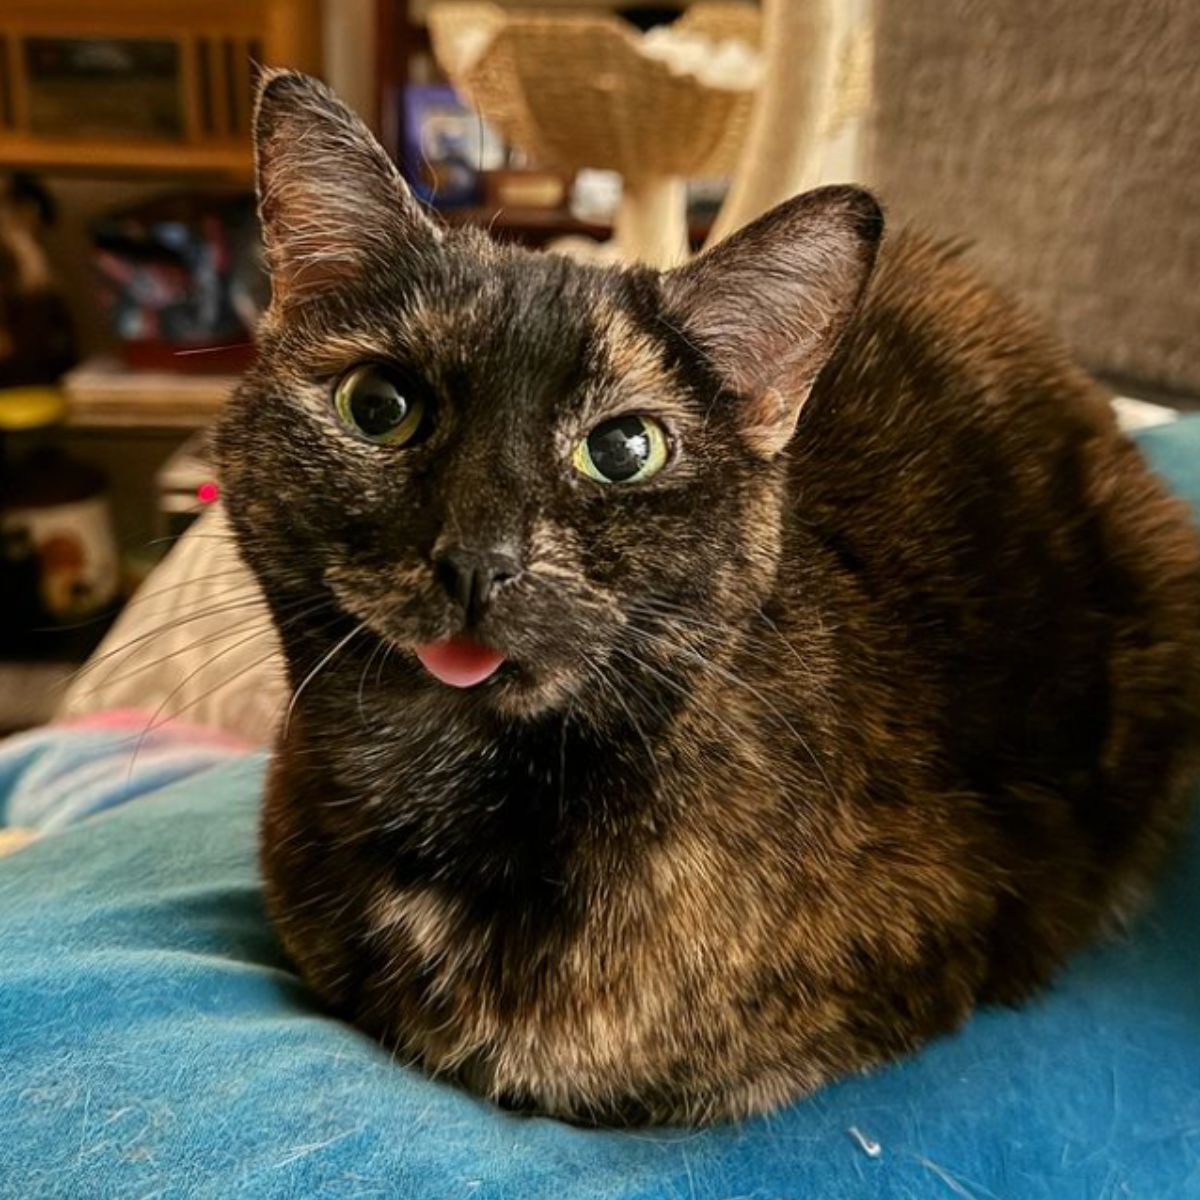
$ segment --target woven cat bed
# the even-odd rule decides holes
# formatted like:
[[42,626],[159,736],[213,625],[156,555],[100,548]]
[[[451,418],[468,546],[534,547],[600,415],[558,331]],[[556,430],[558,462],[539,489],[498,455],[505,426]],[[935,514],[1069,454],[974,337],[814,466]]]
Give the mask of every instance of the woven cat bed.
[[[544,165],[571,172],[585,167],[617,170],[625,180],[626,196],[618,222],[618,238],[631,255],[663,263],[685,254],[681,182],[688,177],[720,175],[731,171],[744,138],[755,96],[752,86],[712,86],[646,53],[641,33],[616,17],[504,10],[490,3],[444,3],[431,8],[428,19],[435,55],[460,94],[506,137]],[[738,41],[757,49],[761,23],[756,8],[736,3],[700,3],[689,9],[672,28],[719,43]]]

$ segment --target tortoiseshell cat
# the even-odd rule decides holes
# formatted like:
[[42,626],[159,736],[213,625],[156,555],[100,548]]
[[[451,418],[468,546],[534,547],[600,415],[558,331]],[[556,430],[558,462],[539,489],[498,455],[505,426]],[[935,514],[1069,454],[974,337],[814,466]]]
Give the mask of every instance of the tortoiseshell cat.
[[364,128],[319,84],[290,73],[266,80],[257,119],[261,206],[275,289],[259,359],[220,425],[220,455],[230,515],[280,626],[296,695],[274,757],[262,837],[269,910],[304,977],[332,1007],[416,1061],[509,1105],[594,1122],[711,1121],[765,1110],[839,1075],[891,1059],[956,1026],[980,1003],[1018,1001],[1046,982],[1075,949],[1134,906],[1183,815],[1200,736],[1200,546],[1184,515],[1116,430],[1103,394],[1036,325],[944,249],[913,235],[890,238],[873,273],[882,215],[867,192],[842,186],[802,195],[675,272],[589,268],[430,223]]

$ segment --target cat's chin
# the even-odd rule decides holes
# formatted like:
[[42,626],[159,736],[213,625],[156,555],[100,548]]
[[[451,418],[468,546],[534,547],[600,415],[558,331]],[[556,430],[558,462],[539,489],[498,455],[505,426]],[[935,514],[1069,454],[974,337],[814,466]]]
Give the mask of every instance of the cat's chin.
[[525,720],[533,720],[566,707],[573,692],[573,681],[564,673],[535,674],[519,664],[508,659],[486,682],[465,691],[457,690],[432,680],[431,684],[442,692],[474,697],[480,702],[504,717]]

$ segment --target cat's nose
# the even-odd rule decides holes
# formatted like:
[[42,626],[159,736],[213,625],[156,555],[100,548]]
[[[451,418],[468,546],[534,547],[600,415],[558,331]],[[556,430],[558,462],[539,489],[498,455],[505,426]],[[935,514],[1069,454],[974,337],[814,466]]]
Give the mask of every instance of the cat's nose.
[[507,550],[484,550],[455,546],[437,553],[433,561],[435,573],[447,593],[461,608],[469,622],[476,620],[483,612],[496,587],[515,578],[521,571],[520,561]]

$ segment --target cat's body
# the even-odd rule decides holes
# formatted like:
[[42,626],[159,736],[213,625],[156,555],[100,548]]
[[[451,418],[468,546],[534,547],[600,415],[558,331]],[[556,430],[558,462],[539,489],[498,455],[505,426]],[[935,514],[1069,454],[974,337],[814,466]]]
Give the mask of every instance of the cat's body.
[[[273,762],[262,852],[272,915],[305,976],[331,1005],[420,1063],[512,1104],[588,1121],[708,1120],[766,1109],[840,1074],[894,1057],[961,1022],[978,1002],[1020,1000],[1048,979],[1072,951],[1135,903],[1180,820],[1200,749],[1200,546],[1184,517],[1115,428],[1104,397],[1032,323],[944,251],[911,236],[886,245],[860,307],[851,283],[816,312],[844,329],[833,358],[810,349],[780,366],[799,400],[755,377],[772,319],[741,331],[756,357],[739,360],[719,343],[739,318],[704,308],[772,231],[761,225],[727,259],[705,258],[678,279],[594,272],[465,236],[437,237],[384,284],[333,281],[354,303],[288,305],[277,261],[278,312],[264,334],[263,363],[226,419],[220,437],[231,515],[281,625],[297,698]],[[417,357],[446,429],[410,451],[325,449],[316,380],[360,360]],[[590,490],[558,473],[564,447],[632,385],[678,440],[658,483]],[[430,571],[447,528],[499,538],[520,561],[481,615],[448,602]],[[509,656],[497,676],[464,691],[434,681],[404,646],[458,630],[467,626]],[[822,202],[870,240],[867,202],[830,192]],[[325,97],[285,75],[270,121],[283,122],[290,86],[309,110]],[[299,395],[285,429],[269,408]],[[304,615],[312,595],[337,597],[317,616]]]

